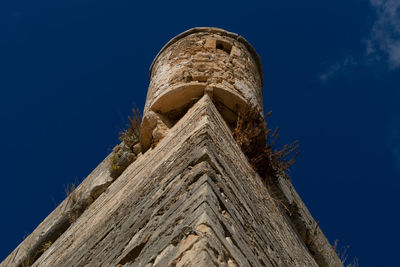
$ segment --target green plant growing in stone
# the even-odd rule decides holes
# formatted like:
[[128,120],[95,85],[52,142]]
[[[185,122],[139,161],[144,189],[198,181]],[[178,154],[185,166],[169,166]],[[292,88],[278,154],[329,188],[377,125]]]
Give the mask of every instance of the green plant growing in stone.
[[50,241],[49,241],[45,243],[44,243],[41,248],[41,251],[39,252],[44,253],[49,247],[50,249],[50,246],[54,243]]
[[136,161],[136,155],[126,146],[122,143],[122,144],[115,146],[112,153],[110,164],[110,171],[111,175],[113,178],[117,178],[135,159]]
[[128,116],[129,124],[129,128],[119,133],[119,138],[121,141],[121,143],[113,148],[113,150],[110,161],[110,173],[111,177],[116,178],[134,161],[136,160],[138,155],[141,151],[139,139],[140,135],[140,130],[142,117],[140,111],[137,109],[132,109],[132,117]]
[[131,109],[133,114],[132,118],[128,115],[129,125],[128,129],[125,130],[121,132],[120,131],[119,138],[122,142],[123,141],[126,146],[133,150],[133,146],[139,142],[140,130],[142,118],[140,111],[137,109]]

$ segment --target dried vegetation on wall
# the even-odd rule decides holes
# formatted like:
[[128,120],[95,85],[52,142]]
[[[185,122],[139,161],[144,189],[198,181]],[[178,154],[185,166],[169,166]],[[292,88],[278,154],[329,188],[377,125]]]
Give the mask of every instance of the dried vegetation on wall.
[[299,147],[298,140],[289,145],[284,145],[284,147],[279,150],[274,147],[279,136],[278,127],[273,131],[269,128],[265,120],[271,115],[271,111],[266,114],[263,119],[259,111],[253,108],[247,108],[239,114],[237,124],[234,130],[233,135],[241,149],[248,158],[249,162],[254,169],[265,180],[269,177],[276,177],[279,173],[287,172],[290,167],[294,163],[299,152]]

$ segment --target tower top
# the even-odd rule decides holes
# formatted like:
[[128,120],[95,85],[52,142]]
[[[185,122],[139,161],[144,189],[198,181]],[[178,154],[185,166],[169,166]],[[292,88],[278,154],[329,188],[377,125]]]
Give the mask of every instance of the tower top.
[[234,127],[239,113],[246,108],[250,107],[262,111],[262,96],[263,78],[261,62],[259,57],[254,48],[241,36],[218,28],[210,27],[198,27],[186,31],[176,36],[167,43],[156,56],[150,68],[150,82],[144,112],[141,134],[141,144],[144,151],[148,149],[154,137],[153,131],[156,127],[156,121],[163,120],[166,126],[175,124],[200,97],[207,93],[211,98],[228,125]]
[[243,44],[251,54],[253,58],[256,62],[260,76],[261,81],[263,87],[263,76],[262,65],[261,60],[258,54],[251,44],[243,37],[235,33],[227,31],[223,29],[216,27],[194,27],[179,34],[174,37],[168,42],[164,45],[154,59],[150,67],[149,71],[151,77],[153,66],[162,52],[176,42],[181,39],[189,35],[196,33],[200,33],[202,32],[216,34],[229,37],[237,40]]

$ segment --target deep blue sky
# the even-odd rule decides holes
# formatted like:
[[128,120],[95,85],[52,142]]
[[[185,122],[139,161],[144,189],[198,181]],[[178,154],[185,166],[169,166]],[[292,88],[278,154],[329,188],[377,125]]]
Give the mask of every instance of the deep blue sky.
[[118,132],[126,126],[127,118],[133,105],[143,108],[149,80],[148,69],[153,59],[164,44],[176,34],[195,26],[216,26],[241,34],[255,47],[263,62],[265,82],[263,94],[265,111],[274,110],[270,123],[280,127],[281,144],[299,139],[302,151],[291,171],[292,182],[330,241],[339,240],[339,248],[348,247],[349,261],[357,256],[360,266],[398,266],[399,215],[400,161],[400,0],[270,1],[130,1],[79,0],[59,1],[35,1],[1,0],[0,5],[0,113],[1,180],[0,195],[1,221],[0,260],[4,259],[65,197],[64,185],[82,181],[111,150],[118,141]]

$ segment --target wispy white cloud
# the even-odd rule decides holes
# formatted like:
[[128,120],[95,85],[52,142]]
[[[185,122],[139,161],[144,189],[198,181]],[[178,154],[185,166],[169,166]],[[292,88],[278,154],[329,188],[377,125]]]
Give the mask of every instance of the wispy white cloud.
[[350,67],[357,65],[357,61],[355,60],[353,56],[348,56],[339,61],[336,61],[327,67],[324,72],[319,75],[319,80],[323,83],[325,83],[333,78],[338,75],[343,74],[348,71]]
[[379,53],[383,53],[387,58],[390,68],[394,69],[400,67],[400,0],[370,0],[370,5],[376,9],[377,18],[372,27],[369,39],[366,42],[367,55],[374,59],[381,59]]
[[369,0],[371,7],[375,10],[376,18],[372,25],[372,26],[369,36],[364,40],[367,57],[360,57],[348,56],[332,63],[319,75],[319,79],[322,84],[325,84],[336,76],[345,74],[352,71],[352,68],[358,65],[363,65],[371,67],[371,63],[375,63],[382,60],[387,61],[389,68],[393,70],[400,67],[400,0]]

